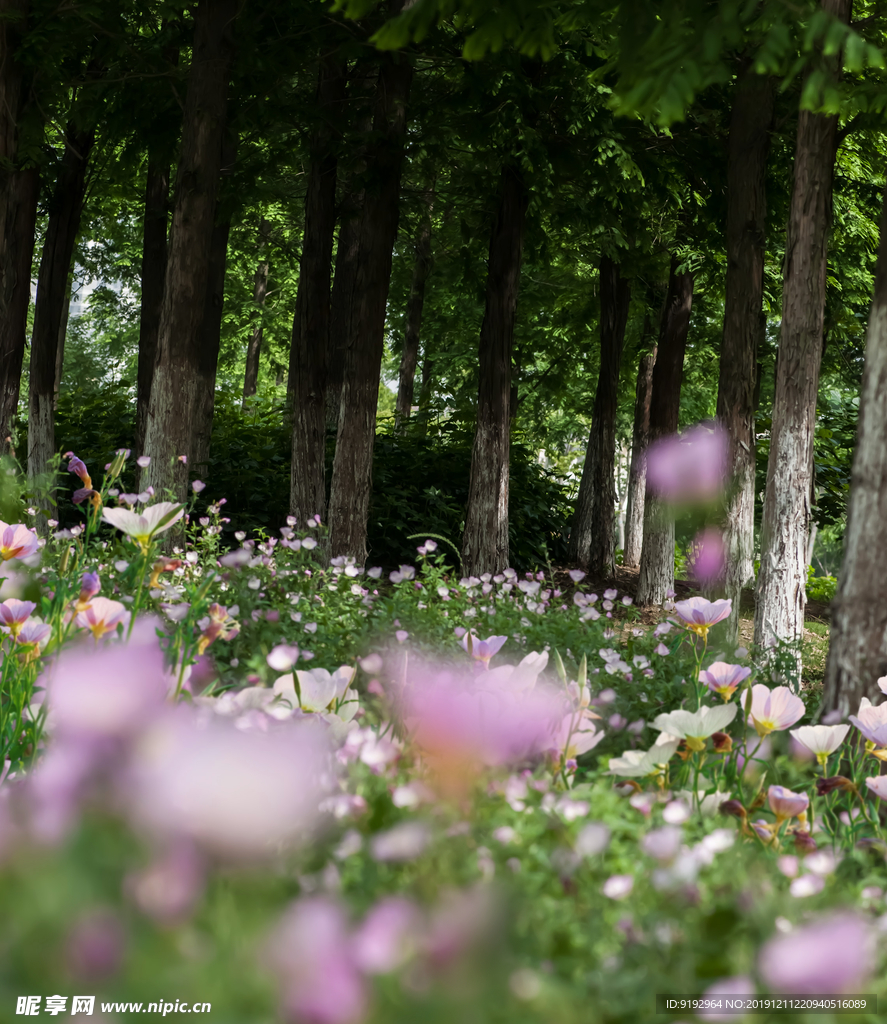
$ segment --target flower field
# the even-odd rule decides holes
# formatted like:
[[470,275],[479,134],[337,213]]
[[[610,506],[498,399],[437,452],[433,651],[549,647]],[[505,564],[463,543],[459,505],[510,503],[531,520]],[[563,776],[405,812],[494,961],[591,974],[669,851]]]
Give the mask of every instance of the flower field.
[[[726,1008],[726,999],[795,997],[820,1020],[879,1019],[858,1009],[858,996],[887,998],[881,936],[887,929],[887,848],[879,818],[887,790],[887,702],[863,705],[845,721],[819,715],[819,693],[798,688],[790,650],[725,650],[717,631],[731,604],[699,597],[666,602],[655,625],[642,620],[626,594],[589,591],[579,570],[558,586],[551,572],[461,578],[444,544],[429,538],[417,547],[415,563],[390,572],[340,559],[324,563],[324,524],[291,522],[274,536],[227,535],[222,496],[198,519],[185,506],[115,489],[129,453],[119,451],[96,490],[86,465],[71,455],[83,524],[38,538],[26,509],[0,529],[2,661],[0,828],[0,1002],[4,1021],[29,997],[95,995],[94,1021],[137,1019],[124,1003],[211,1004],[212,1020],[240,1024],[447,1021],[634,1022],[744,1019]],[[806,1020],[809,1010],[795,1008],[778,1019]]]

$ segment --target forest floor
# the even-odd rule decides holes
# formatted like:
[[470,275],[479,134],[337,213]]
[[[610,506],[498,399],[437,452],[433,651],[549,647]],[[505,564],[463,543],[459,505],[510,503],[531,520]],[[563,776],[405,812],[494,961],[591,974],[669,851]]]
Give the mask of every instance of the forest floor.
[[[824,602],[809,600],[806,609],[803,651],[802,689],[818,690],[822,686],[828,649],[829,625],[829,604]],[[583,589],[601,590],[614,586],[621,594],[636,597],[639,573],[637,569],[617,566],[615,577],[604,579],[585,578],[582,582]],[[751,648],[753,643],[755,599],[753,590],[743,590],[740,612],[740,639],[746,647]],[[693,581],[675,580],[675,589],[678,600],[687,598],[700,591]],[[639,609],[641,624],[653,625],[661,620],[659,608],[650,608]],[[555,582],[566,589],[573,585],[566,570],[555,570]]]

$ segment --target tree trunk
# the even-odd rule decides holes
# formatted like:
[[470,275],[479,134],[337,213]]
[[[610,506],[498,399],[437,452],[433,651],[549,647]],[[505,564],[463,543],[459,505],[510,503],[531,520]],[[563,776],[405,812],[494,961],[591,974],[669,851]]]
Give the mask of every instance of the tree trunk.
[[631,296],[631,282],[621,276],[619,267],[609,256],[602,256],[600,264],[600,367],[591,428],[570,539],[569,554],[571,561],[596,575],[613,576],[615,572],[615,457],[619,375]]
[[[214,225],[211,238],[209,266],[197,370],[201,384],[198,391],[200,402],[194,422],[193,459],[189,458],[189,463],[196,472],[203,475],[208,468],[214,408],[215,388],[223,318],[228,246],[231,223],[230,210]],[[231,174],[236,158],[236,142],[227,136],[223,146],[222,175]]]
[[[793,187],[788,225],[783,290],[783,316],[778,354],[764,509],[755,624],[755,644],[763,645],[772,639],[795,640],[802,638],[806,597],[806,549],[810,512],[814,429],[819,373],[822,353],[826,286],[828,233],[831,224],[833,171],[837,145],[837,117],[803,111],[799,113]],[[822,7],[845,23],[849,20],[852,0],[823,0]]]
[[[680,401],[684,356],[689,328],[693,296],[693,275],[686,271],[678,273],[677,260],[673,257],[652,380],[652,393],[650,407],[650,442],[677,431],[679,423]],[[648,490],[645,497],[642,547],[637,599],[639,606],[661,604],[674,584],[674,521],[661,503]]]
[[[248,339],[245,370],[242,409],[246,409],[247,399],[256,394],[260,363],[261,348],[263,339],[263,320],[270,266],[267,256],[263,256],[259,263],[254,276],[253,298],[255,323]],[[259,251],[262,252],[266,247],[272,224],[261,216],[259,228]]]
[[54,415],[57,409],[64,364],[65,345],[70,315],[70,308],[72,299],[73,283],[73,273],[69,278],[62,310],[62,317],[59,327],[59,332],[56,356],[52,406]]
[[519,287],[528,194],[519,168],[510,165],[503,168],[500,205],[491,236],[485,311],[480,334],[478,413],[472,456],[466,523],[462,546],[464,572],[473,575],[499,572],[509,565],[508,503],[509,493],[510,418],[511,361],[516,309]]
[[28,11],[28,0],[0,0],[0,108],[0,452],[6,451],[17,413],[22,366],[26,342],[26,330],[39,184],[39,174],[35,168],[23,169],[17,165],[19,125],[28,103],[29,85],[23,67],[15,58],[20,39],[25,30]]
[[353,166],[344,183],[339,217],[340,221],[330,305],[330,318],[325,395],[327,430],[337,431],[346,358],[355,328],[354,317],[356,288],[359,263],[361,225],[365,195],[363,182],[367,159],[369,134],[373,126],[374,103],[373,98],[378,79],[378,68],[361,62],[355,68],[348,92],[355,100],[358,107],[354,129],[358,139]]
[[301,524],[314,514],[326,518],[325,442],[326,434],[326,407],[325,402],[328,348],[330,343],[331,292],[330,285],[336,206],[337,157],[332,146],[334,133],[331,121],[345,101],[345,67],[340,58],[333,56],[321,60],[317,91],[317,107],[320,119],[312,140],[310,172],[305,202],[305,224],[299,283],[290,352],[289,389],[291,393],[293,430],[291,452],[290,511]]
[[415,257],[410,292],[406,314],[406,323],[402,355],[399,371],[399,384],[396,402],[395,431],[402,434],[412,413],[415,375],[418,363],[422,319],[427,281],[432,267],[432,250],[431,246],[432,224],[431,218],[434,200],[434,191],[432,187],[424,193],[423,199],[426,206],[418,232],[415,247]]
[[[394,245],[398,223],[401,176],[407,118],[406,111],[413,71],[404,54],[384,55],[379,74],[373,129],[374,140],[369,151],[368,168],[372,185],[367,188],[362,213],[357,274],[353,308],[353,331],[345,362],[330,498],[331,555],[354,557],[361,563],[366,557],[366,534],[372,479],[372,461],[384,339],[384,327]],[[400,0],[391,6],[398,11],[404,5]]]
[[170,171],[168,163],[149,155],[145,194],[141,275],[141,298],[137,382],[137,417],[135,449],[139,455],[145,454],[145,437],[150,395],[156,357],[167,262],[167,235]]
[[869,315],[857,441],[854,456],[843,561],[837,594],[832,603],[830,640],[825,682],[824,707],[854,714],[864,696],[876,702],[880,694],[876,680],[887,673],[887,538],[884,528],[887,517],[887,383],[887,193],[885,197],[874,299]]
[[227,96],[233,52],[232,28],[238,7],[236,0],[200,0],[195,13],[193,56],[189,72],[175,200],[153,380],[151,388],[144,446],[153,459],[143,483],[150,482],[159,493],[171,488],[181,501],[187,495],[188,467],[180,459],[199,460],[205,450],[206,416],[213,399],[205,392],[214,385],[214,371],[218,353],[203,352],[207,304],[213,309],[211,277],[214,251],[219,252],[216,214],[227,114]]
[[625,544],[623,554],[623,566],[635,568],[640,565],[642,547],[646,478],[645,452],[649,442],[650,416],[653,371],[656,359],[656,347],[652,352],[641,356],[636,383],[636,395],[627,503]]
[[71,122],[66,129],[65,147],[51,201],[38,278],[30,361],[28,436],[28,475],[34,479],[45,472],[55,452],[53,405],[59,338],[76,240],[78,234],[85,194],[88,163],[95,136],[95,129],[77,130]]
[[763,297],[766,230],[766,177],[774,103],[774,81],[755,73],[750,62],[745,64],[735,88],[730,130],[727,181],[728,185],[726,294],[716,416],[730,437],[729,467],[731,479],[723,535],[725,555],[724,589],[732,604],[732,613],[725,630],[728,641],[738,643],[741,590],[754,579],[755,431],[754,424],[758,346],[764,320]]

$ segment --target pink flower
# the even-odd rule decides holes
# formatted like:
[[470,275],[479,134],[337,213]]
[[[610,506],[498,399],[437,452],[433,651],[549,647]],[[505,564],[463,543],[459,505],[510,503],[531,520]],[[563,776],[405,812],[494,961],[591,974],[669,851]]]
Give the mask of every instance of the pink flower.
[[36,605],[32,602],[21,601],[14,599],[8,599],[0,605],[0,628],[9,633],[13,638],[17,637],[23,626],[31,615],[36,609]]
[[710,690],[720,695],[725,701],[730,699],[740,683],[751,674],[751,669],[743,666],[733,665],[723,662],[714,662],[708,669],[700,671],[699,676],[700,681],[706,684]]
[[887,701],[876,706],[871,704],[867,698],[862,698],[857,716],[849,716],[849,720],[863,735],[867,739],[880,748],[887,746]]
[[79,627],[90,630],[97,641],[106,634],[115,631],[118,625],[126,626],[130,619],[131,614],[122,603],[101,597],[95,597],[85,610],[78,613],[75,619],[75,624]]
[[[746,998],[755,996],[755,986],[753,980],[745,975],[722,978],[707,988],[702,997],[714,1004],[723,1005],[724,997]],[[714,1021],[735,1021],[737,1013],[716,1009],[703,1009],[696,1012],[696,1016],[703,1020]]]
[[874,967],[874,946],[873,937],[865,921],[853,914],[840,912],[787,935],[773,938],[761,948],[758,958],[758,969],[770,990],[779,993],[805,995],[835,994],[862,990]]
[[866,778],[866,784],[869,790],[882,799],[887,800],[887,776],[880,776],[876,777],[870,777]]
[[712,602],[702,597],[694,597],[675,604],[675,610],[678,616],[689,630],[705,638],[711,626],[725,619],[730,615],[732,608],[732,599],[725,599]]
[[0,559],[7,561],[14,559],[24,559],[36,553],[39,547],[38,537],[34,531],[22,524],[10,525],[0,521]]
[[797,794],[784,787],[776,785],[770,785],[768,792],[768,799],[771,810],[779,822],[806,814],[809,804],[809,798],[807,794]]
[[784,686],[777,687],[771,690],[763,684],[755,684],[751,689],[752,699],[749,725],[753,725],[759,736],[765,736],[774,731],[782,731],[794,724],[804,715],[806,709],[803,701]]
[[721,427],[700,424],[679,435],[674,435],[657,440],[647,449],[646,456],[648,486],[660,499],[671,502],[704,502],[716,499],[724,487],[727,471],[728,436]]

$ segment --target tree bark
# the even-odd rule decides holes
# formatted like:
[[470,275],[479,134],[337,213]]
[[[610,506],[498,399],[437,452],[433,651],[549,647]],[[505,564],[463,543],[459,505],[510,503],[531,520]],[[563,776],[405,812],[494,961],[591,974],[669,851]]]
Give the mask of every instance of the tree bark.
[[619,376],[631,295],[631,282],[621,276],[619,267],[609,256],[602,256],[600,264],[600,366],[590,434],[571,532],[569,554],[571,561],[597,575],[611,576],[615,575],[615,455]]
[[724,593],[732,600],[732,611],[725,630],[728,641],[738,642],[741,589],[754,580],[755,431],[754,425],[758,346],[764,324],[763,299],[766,228],[766,178],[774,104],[774,84],[772,79],[756,74],[747,61],[736,84],[730,128],[727,181],[728,186],[726,294],[716,416],[727,432],[730,440],[729,466],[731,480],[723,532],[725,559]]
[[167,237],[170,173],[169,164],[149,154],[145,192],[141,276],[141,298],[137,382],[137,417],[135,450],[140,455],[145,453],[145,438],[150,395],[156,357],[167,262]]
[[478,411],[472,458],[462,555],[464,570],[469,574],[498,573],[509,565],[508,505],[509,485],[511,361],[516,308],[519,288],[528,195],[519,167],[509,165],[503,168],[499,209],[491,235],[485,311],[480,334]]
[[[256,395],[260,363],[261,349],[263,338],[263,320],[270,266],[267,256],[263,256],[258,264],[254,277],[253,297],[255,322],[248,339],[245,370],[242,408],[246,408],[248,398]],[[266,248],[271,227],[270,222],[261,216],[259,228],[259,247],[260,253]]]
[[[811,503],[813,446],[817,393],[823,342],[828,237],[832,214],[833,172],[837,146],[837,117],[803,111],[799,113],[793,187],[787,235],[783,293],[783,316],[778,355],[761,543],[761,566],[758,580],[755,622],[755,644],[763,645],[774,639],[792,641],[802,638],[806,597],[806,550]],[[823,9],[845,22],[849,21],[852,0],[823,0]]]
[[432,269],[432,213],[435,191],[431,188],[425,192],[423,198],[426,208],[417,234],[412,279],[406,314],[406,322],[402,356],[399,369],[399,383],[396,403],[395,432],[403,433],[412,412],[415,376],[418,363],[422,319],[427,281]]
[[85,195],[88,164],[95,137],[95,128],[79,129],[71,122],[66,129],[65,146],[49,208],[49,215],[39,269],[30,359],[28,437],[28,475],[34,479],[45,472],[55,452],[53,407],[59,339],[74,251]]
[[358,105],[354,129],[358,139],[353,166],[344,183],[339,218],[340,222],[331,295],[325,395],[327,430],[337,431],[346,358],[355,328],[354,312],[360,249],[361,227],[365,196],[364,179],[368,154],[369,134],[373,127],[374,105],[373,98],[378,78],[378,69],[361,62],[355,68],[348,91]]
[[843,560],[837,594],[831,605],[831,631],[825,682],[824,707],[854,714],[864,696],[877,703],[880,693],[876,680],[887,673],[887,536],[883,527],[887,519],[887,395],[887,193],[881,221],[881,235],[873,305],[869,315],[857,441],[854,456]]
[[153,380],[151,388],[144,446],[153,459],[142,483],[150,482],[159,493],[171,488],[181,501],[187,494],[188,467],[179,457],[192,461],[201,458],[205,442],[207,410],[213,407],[206,388],[214,386],[214,369],[218,353],[203,353],[207,302],[212,310],[211,278],[214,234],[227,114],[227,97],[233,52],[232,29],[237,10],[237,0],[200,0],[195,13],[193,56],[189,72],[175,200]]
[[[684,356],[692,309],[694,275],[686,271],[679,273],[677,260],[673,257],[652,380],[652,393],[650,407],[650,442],[677,431],[679,423],[680,403]],[[645,497],[642,547],[637,598],[638,605],[661,604],[674,584],[674,522],[663,505],[648,489]]]
[[[330,540],[332,556],[353,556],[361,563],[366,557],[366,532],[372,481],[372,461],[384,339],[384,328],[392,262],[392,252],[397,233],[401,178],[412,67],[403,54],[384,55],[378,78],[372,141],[368,161],[368,183],[362,211],[359,255],[353,307],[353,332],[346,356],[330,495]],[[404,4],[399,0],[391,6],[397,12]]]
[[312,140],[309,178],[305,204],[305,224],[299,283],[290,352],[289,388],[291,394],[293,427],[291,452],[290,511],[301,524],[314,514],[326,519],[326,487],[325,464],[327,359],[330,342],[331,293],[330,284],[336,213],[337,156],[332,146],[334,131],[332,120],[346,100],[345,66],[338,56],[321,60],[317,91],[317,107],[320,118]]
[[642,548],[646,478],[645,452],[649,442],[650,417],[653,371],[656,359],[656,347],[652,352],[641,356],[636,383],[636,395],[626,517],[626,533],[623,554],[623,565],[634,568],[639,566]]
[[26,327],[40,175],[35,168],[21,168],[18,163],[19,126],[26,109],[29,96],[29,84],[24,68],[16,59],[16,51],[27,24],[28,0],[0,0],[0,160],[0,451],[6,451],[17,413],[23,360],[26,343]]

